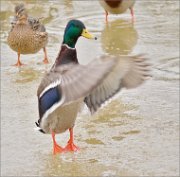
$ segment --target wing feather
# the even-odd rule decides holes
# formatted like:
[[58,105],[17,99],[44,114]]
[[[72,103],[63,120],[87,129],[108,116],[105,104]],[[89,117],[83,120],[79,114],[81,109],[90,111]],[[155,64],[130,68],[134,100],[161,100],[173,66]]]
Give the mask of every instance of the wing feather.
[[100,108],[103,103],[113,96],[118,92],[124,87],[128,89],[137,87],[145,81],[149,75],[149,65],[143,55],[139,55],[135,56],[125,56],[120,58],[110,57],[102,57],[93,61],[87,65],[71,64],[65,64],[51,70],[43,79],[38,89],[38,97],[42,97],[42,93],[45,94],[47,90],[58,85],[59,91],[62,96],[63,100],[62,105],[68,104],[75,101],[79,99],[85,98],[84,100],[86,104],[92,113],[96,112]]
[[120,58],[116,59],[119,61],[117,63],[101,84],[97,85],[99,86],[93,90],[84,100],[88,108],[90,109],[91,113],[93,113],[97,111],[101,106],[101,105],[118,92],[124,87],[128,89],[137,87],[145,81],[149,75],[149,68],[150,64],[147,63],[145,58],[144,55],[137,55],[135,56],[124,56]]
[[57,68],[53,69],[48,73],[46,75],[42,80],[42,81],[38,89],[37,94],[39,98],[42,96],[42,93],[45,94],[47,90],[53,87],[58,86],[59,86],[59,93],[60,91],[63,96],[61,97],[64,98],[64,102],[61,104],[68,104],[81,98],[83,98],[89,94],[108,74],[112,69],[116,62],[116,60],[114,59],[108,60],[98,59],[86,65],[72,64],[70,64],[62,65]]
[[94,61],[87,65],[86,66],[78,65],[72,69],[67,72],[67,73],[63,75],[62,79],[62,83],[61,87],[62,91],[65,95],[65,104],[67,104],[78,99],[83,98],[89,94],[108,74],[115,64],[115,60],[113,59],[104,61],[104,60],[99,59],[99,60]]

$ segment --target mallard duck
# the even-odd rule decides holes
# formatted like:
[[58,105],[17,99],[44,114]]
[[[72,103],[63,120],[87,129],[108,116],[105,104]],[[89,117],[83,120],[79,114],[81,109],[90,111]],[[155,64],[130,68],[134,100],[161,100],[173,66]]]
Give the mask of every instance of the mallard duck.
[[18,55],[18,59],[16,64],[15,65],[15,66],[19,66],[23,65],[20,60],[20,54],[32,54],[36,53],[42,48],[43,48],[44,54],[44,58],[43,63],[48,63],[46,48],[45,46],[47,45],[48,39],[48,34],[46,31],[45,26],[40,23],[40,19],[29,17],[28,16],[27,12],[24,6],[24,4],[20,4],[15,7],[15,14],[16,14],[11,24],[12,24],[11,31],[9,32],[8,39],[8,44],[12,50],[16,51]]
[[[146,80],[148,75],[148,65],[143,56],[125,56],[120,58],[107,56],[103,56],[94,60],[86,65],[81,65],[78,63],[77,54],[75,46],[77,41],[80,36],[90,39],[94,38],[87,30],[84,24],[78,20],[70,20],[65,29],[64,36],[60,51],[53,66],[49,72],[45,75],[40,84],[37,92],[39,109],[39,119],[36,123],[38,130],[46,134],[52,134],[53,144],[53,154],[69,151],[77,151],[79,148],[74,144],[73,133],[73,129],[77,115],[81,107],[84,102],[92,113],[95,113],[101,106],[105,102],[123,88],[133,88],[138,86]],[[65,149],[58,145],[55,139],[55,135],[64,132],[69,129],[70,133],[70,138]]]
[[130,9],[131,14],[133,22],[134,20],[134,15],[133,8],[135,1],[136,0],[99,0],[100,3],[105,10],[106,16],[106,23],[108,20],[108,12],[112,13],[113,14],[119,14],[123,13],[128,9]]

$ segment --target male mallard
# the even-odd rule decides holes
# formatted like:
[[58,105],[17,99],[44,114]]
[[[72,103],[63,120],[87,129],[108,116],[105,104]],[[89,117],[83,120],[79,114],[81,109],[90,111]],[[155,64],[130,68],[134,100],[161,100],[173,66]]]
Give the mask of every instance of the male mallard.
[[[42,80],[37,92],[39,109],[39,119],[36,123],[39,131],[48,134],[52,134],[54,148],[53,152],[54,154],[66,151],[77,151],[78,147],[74,145],[73,136],[73,129],[78,112],[84,101],[92,113],[96,112],[106,100],[110,98],[124,87],[127,88],[133,88],[139,86],[145,80],[148,75],[148,65],[142,55],[130,57],[126,56],[120,58],[104,56],[91,62],[87,65],[79,65],[75,45],[79,37],[82,36],[89,39],[94,38],[86,29],[83,23],[78,20],[70,20],[65,29],[64,37],[61,49],[52,68],[45,76]],[[55,134],[65,132],[68,128],[70,132],[70,138],[65,148],[60,147],[56,142],[55,138]]]
[[133,8],[135,1],[136,0],[99,0],[100,3],[105,10],[106,14],[106,23],[108,20],[108,12],[112,13],[113,14],[119,14],[123,13],[128,9],[130,9],[131,14],[132,18],[133,21],[134,19],[134,15]]
[[12,49],[17,52],[18,56],[18,60],[16,64],[14,65],[19,66],[23,65],[22,64],[20,60],[20,54],[30,54],[37,53],[42,47],[45,55],[43,62],[48,63],[46,48],[45,47],[48,41],[48,34],[46,31],[44,26],[40,23],[39,19],[28,17],[24,4],[20,4],[15,7],[15,14],[16,14],[12,23],[12,27],[8,37],[8,44],[11,48]]

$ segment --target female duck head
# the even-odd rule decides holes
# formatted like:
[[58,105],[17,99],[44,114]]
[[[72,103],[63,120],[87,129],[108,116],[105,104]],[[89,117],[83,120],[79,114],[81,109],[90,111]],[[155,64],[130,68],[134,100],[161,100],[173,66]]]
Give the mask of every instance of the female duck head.
[[77,41],[80,36],[82,36],[89,39],[93,39],[94,37],[89,33],[85,27],[85,26],[81,21],[77,20],[70,20],[67,25],[65,29],[64,38],[63,40],[63,44],[67,44],[69,47],[74,48]]

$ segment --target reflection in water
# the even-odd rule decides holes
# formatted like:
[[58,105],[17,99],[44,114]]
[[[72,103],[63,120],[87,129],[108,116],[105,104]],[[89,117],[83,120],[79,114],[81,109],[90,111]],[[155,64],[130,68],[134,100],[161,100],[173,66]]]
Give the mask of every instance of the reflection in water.
[[[138,119],[134,116],[132,116],[126,113],[128,111],[137,110],[138,108],[137,106],[130,104],[127,105],[122,102],[119,100],[111,100],[111,102],[105,106],[102,110],[101,108],[95,116],[94,122],[99,123],[108,123],[108,126],[115,126],[124,125],[126,122],[124,120],[125,117],[125,120],[130,119]],[[116,119],[120,117],[122,118],[117,120]],[[114,118],[115,120],[115,121],[113,120]]]
[[[99,144],[98,145],[104,144],[102,141],[95,138],[88,138],[90,139],[86,139],[86,143],[89,144],[97,144],[95,145]],[[91,133],[92,133],[92,132],[91,131]]]
[[[37,81],[46,73],[47,69],[41,68],[38,69],[33,67],[29,67],[29,65],[25,66],[17,68],[13,66],[10,66],[3,70],[3,71],[5,75],[5,77],[9,77],[11,78],[10,81],[14,84],[16,83],[21,85],[22,87],[25,84],[30,83],[34,81],[36,82]],[[36,87],[35,89],[37,89]]]
[[[75,157],[75,155],[71,154],[69,154],[69,158],[64,159],[63,156],[54,156],[56,157],[49,156],[49,158],[47,160],[47,164],[43,174],[45,176],[62,176],[63,173],[63,176],[77,176],[74,174],[78,174],[79,176],[83,176],[90,175],[88,170],[86,170],[93,167],[85,161],[84,162],[84,163],[76,161],[78,160],[73,160]],[[97,166],[93,166],[96,168],[93,170],[96,170]],[[99,168],[99,173],[101,170],[101,168]],[[94,173],[93,174],[94,176]]]
[[[65,155],[52,157],[53,156],[48,156],[46,167],[43,171],[42,175],[45,176],[62,176],[63,173],[63,176],[77,176],[76,174],[78,174],[78,176],[106,176],[112,175],[123,176],[131,176],[136,173],[129,172],[131,171],[129,170],[124,170],[124,168],[123,167],[121,171],[119,165],[119,169],[112,164],[113,165],[103,165],[96,160],[96,153],[90,155],[92,155],[92,159],[89,159],[87,162],[87,159],[84,159],[76,158],[76,155],[74,155],[71,153],[72,154],[68,154],[69,158],[64,159]],[[78,158],[80,155],[81,154],[78,154]]]
[[26,83],[31,82],[38,79],[42,74],[42,72],[38,70],[36,70],[32,68],[22,68],[18,71],[20,72],[17,72],[15,78],[16,78],[15,81],[17,83],[25,84]]
[[130,53],[133,49],[134,46],[136,45],[138,36],[137,32],[132,23],[129,23],[129,21],[121,20],[123,19],[119,19],[112,22],[107,23],[104,30],[102,31],[101,40],[103,50],[107,53],[113,55],[126,55]]

